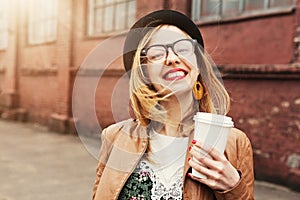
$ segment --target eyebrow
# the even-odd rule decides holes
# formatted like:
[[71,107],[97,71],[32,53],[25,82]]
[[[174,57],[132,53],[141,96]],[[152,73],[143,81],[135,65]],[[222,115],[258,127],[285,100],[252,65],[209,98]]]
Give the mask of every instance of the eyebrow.
[[150,41],[144,48],[150,47],[148,46],[159,45],[165,45],[172,44],[177,41],[184,39],[193,39],[190,37],[184,37],[180,38],[176,38],[178,39],[172,42],[164,43],[156,43],[149,45]]

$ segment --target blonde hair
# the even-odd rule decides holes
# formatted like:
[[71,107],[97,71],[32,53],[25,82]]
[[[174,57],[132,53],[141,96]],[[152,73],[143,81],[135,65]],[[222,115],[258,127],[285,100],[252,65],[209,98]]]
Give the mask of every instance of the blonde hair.
[[[143,63],[143,59],[141,56],[142,49],[148,44],[153,34],[164,25],[161,25],[154,28],[147,33],[140,42],[137,48],[132,65],[131,74],[129,85],[131,105],[135,115],[142,125],[145,126],[149,125],[152,120],[166,124],[172,124],[172,122],[166,120],[166,112],[159,102],[168,101],[169,96],[173,95],[173,93],[166,95],[162,95],[161,92],[156,91],[150,81],[146,79],[142,67]],[[198,44],[195,52],[200,73],[197,80],[200,81],[204,89],[204,94],[202,99],[196,102],[199,106],[198,109],[203,112],[215,113],[224,115],[228,113],[230,105],[230,100],[227,92],[221,82],[217,77],[213,69],[213,65],[211,64],[209,56],[202,52]]]

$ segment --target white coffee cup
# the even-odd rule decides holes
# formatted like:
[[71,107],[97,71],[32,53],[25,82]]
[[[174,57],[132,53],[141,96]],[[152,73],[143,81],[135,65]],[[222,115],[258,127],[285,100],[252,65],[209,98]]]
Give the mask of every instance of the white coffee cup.
[[[196,112],[198,113],[193,118],[195,122],[194,135],[195,140],[203,142],[203,147],[206,151],[203,150],[194,146],[202,155],[206,157],[210,157],[207,152],[214,148],[223,153],[226,147],[228,136],[232,127],[235,127],[231,117],[216,114],[200,112]],[[207,177],[203,174],[193,169],[192,170],[192,175],[196,177],[206,179]],[[194,161],[198,162],[195,158]]]

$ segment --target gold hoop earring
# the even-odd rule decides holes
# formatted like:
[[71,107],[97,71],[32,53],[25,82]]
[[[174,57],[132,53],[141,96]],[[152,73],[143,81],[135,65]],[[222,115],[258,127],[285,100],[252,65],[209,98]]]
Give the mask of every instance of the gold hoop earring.
[[193,94],[196,100],[198,100],[202,99],[204,91],[202,84],[198,81],[197,81],[194,86],[193,89]]

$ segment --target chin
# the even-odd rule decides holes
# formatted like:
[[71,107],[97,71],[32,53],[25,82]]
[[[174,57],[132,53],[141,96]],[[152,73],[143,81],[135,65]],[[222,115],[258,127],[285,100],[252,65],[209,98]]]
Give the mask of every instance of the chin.
[[169,91],[168,94],[172,93],[177,96],[181,98],[185,98],[188,97],[189,94],[193,95],[192,94],[192,89],[189,87],[168,87],[168,90],[166,91]]

